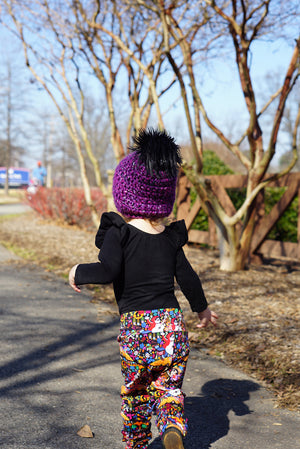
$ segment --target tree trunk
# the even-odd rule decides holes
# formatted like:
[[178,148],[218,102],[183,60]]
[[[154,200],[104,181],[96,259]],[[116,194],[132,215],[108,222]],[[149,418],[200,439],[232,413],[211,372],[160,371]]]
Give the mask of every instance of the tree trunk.
[[86,202],[91,211],[92,221],[96,228],[98,228],[99,224],[99,217],[98,215],[91,196],[91,190],[87,176],[85,163],[81,148],[79,139],[78,138],[76,142],[74,138],[73,140],[75,144],[75,145],[79,163],[80,169],[80,174],[83,186],[84,194]]
[[242,261],[239,256],[238,248],[234,247],[228,243],[221,233],[217,232],[219,245],[220,269],[224,271],[228,271],[232,272],[242,270],[244,269],[244,265]]
[[237,229],[236,226],[230,229],[231,234],[235,238],[227,240],[217,227],[218,244],[219,246],[220,270],[233,272],[245,269],[247,265],[249,258],[249,248],[242,247],[239,241]]
[[107,170],[108,179],[108,183],[106,192],[107,206],[107,210],[110,211],[116,211],[112,193],[112,188],[113,180],[114,170]]
[[256,199],[249,210],[249,215],[246,220],[246,224],[245,224],[241,234],[240,228],[238,224],[231,226],[224,226],[223,232],[220,232],[220,228],[217,228],[220,256],[220,269],[227,271],[237,271],[245,269],[250,259],[250,247],[254,229],[255,221],[257,216]]
[[9,168],[10,168],[8,164],[6,167],[6,173],[5,182],[4,191],[5,195],[9,195],[10,194],[9,185]]

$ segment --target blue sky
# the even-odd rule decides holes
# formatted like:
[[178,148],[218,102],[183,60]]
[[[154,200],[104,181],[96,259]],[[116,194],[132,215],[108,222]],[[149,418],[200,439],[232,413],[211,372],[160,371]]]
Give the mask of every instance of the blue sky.
[[[234,135],[239,135],[241,130],[244,130],[247,122],[247,115],[235,67],[226,60],[220,61],[212,61],[206,66],[201,69],[201,86],[202,98],[210,116],[223,131],[227,130]],[[251,64],[251,70],[255,87],[261,92],[266,84],[266,74],[272,74],[283,77],[289,63],[293,50],[293,42],[287,42],[282,39],[275,43],[259,41],[253,45],[253,54]],[[1,50],[0,59],[1,65],[0,74],[5,68],[4,59],[12,55],[21,67],[22,63],[22,51],[8,32],[0,27],[0,46]],[[187,138],[185,119],[178,102],[176,108],[171,109],[166,120],[166,126],[181,141]],[[51,110],[55,113],[55,109],[45,93],[27,84],[32,107]],[[32,144],[28,159],[28,163],[32,164],[34,160],[41,157],[41,149]],[[23,78],[24,84],[29,81],[30,75],[25,69]],[[162,109],[169,109],[169,99]],[[204,126],[204,133],[209,137],[209,132]],[[281,155],[279,150],[276,159]],[[277,83],[274,79],[274,88]]]

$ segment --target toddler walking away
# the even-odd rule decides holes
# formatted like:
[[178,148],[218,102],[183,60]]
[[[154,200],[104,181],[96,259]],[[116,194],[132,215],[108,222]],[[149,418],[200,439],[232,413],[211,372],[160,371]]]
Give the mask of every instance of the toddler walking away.
[[69,272],[69,283],[74,290],[80,292],[79,284],[104,284],[113,282],[114,291],[120,314],[120,333],[118,338],[124,384],[121,388],[121,414],[124,424],[122,434],[127,449],[146,449],[151,439],[151,415],[156,414],[156,423],[165,449],[183,449],[183,439],[187,431],[187,421],[184,416],[184,395],[182,385],[189,353],[188,336],[182,313],[174,292],[174,277],[189,302],[192,310],[199,314],[199,327],[206,327],[210,322],[215,325],[218,317],[208,306],[200,280],[186,258],[182,247],[187,243],[187,231],[183,220],[165,225],[164,220],[172,212],[175,196],[178,169],[181,162],[180,149],[168,132],[151,129],[141,131],[134,139],[130,152],[116,167],[113,182],[113,195],[116,208],[121,215],[113,212],[103,213],[95,242],[100,251],[99,262],[75,265]]

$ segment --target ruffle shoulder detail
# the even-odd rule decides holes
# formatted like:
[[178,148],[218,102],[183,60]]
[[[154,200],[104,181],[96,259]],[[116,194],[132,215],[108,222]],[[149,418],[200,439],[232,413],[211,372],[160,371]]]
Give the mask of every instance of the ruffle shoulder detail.
[[112,226],[120,230],[120,234],[121,242],[122,243],[126,240],[129,231],[128,226],[124,219],[121,216],[114,212],[104,212],[101,217],[100,225],[95,238],[95,244],[97,248],[101,249],[106,233]]
[[188,234],[184,220],[180,220],[172,223],[168,226],[168,229],[169,235],[179,249],[180,248],[186,244],[188,240]]

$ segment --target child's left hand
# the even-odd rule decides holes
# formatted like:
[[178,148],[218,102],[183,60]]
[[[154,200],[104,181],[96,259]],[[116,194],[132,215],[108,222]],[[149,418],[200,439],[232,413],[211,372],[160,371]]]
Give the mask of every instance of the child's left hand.
[[78,264],[72,267],[69,273],[69,283],[72,288],[77,292],[81,292],[80,288],[75,284],[75,275]]
[[215,312],[211,310],[207,307],[203,312],[198,313],[199,321],[200,319],[200,324],[197,324],[198,329],[199,328],[203,328],[207,327],[210,322],[215,326],[217,326],[217,322],[218,316]]

